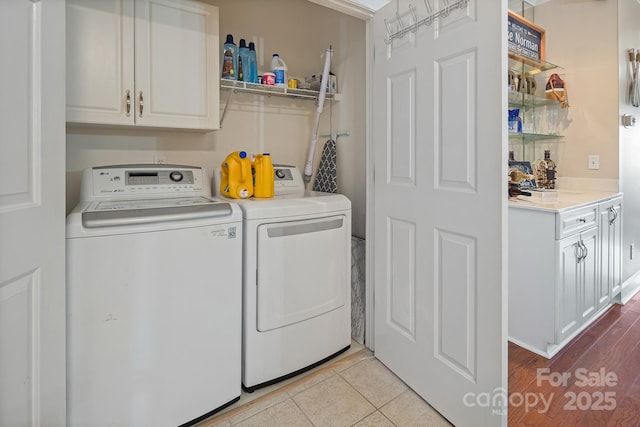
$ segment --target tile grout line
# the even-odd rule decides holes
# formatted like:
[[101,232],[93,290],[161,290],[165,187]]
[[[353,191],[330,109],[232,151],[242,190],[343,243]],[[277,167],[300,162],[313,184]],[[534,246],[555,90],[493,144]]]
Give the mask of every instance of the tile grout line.
[[[371,353],[370,349],[364,348],[352,354],[337,360],[332,363],[302,377],[293,382],[286,385],[233,409],[198,423],[195,427],[207,427],[227,421],[256,405],[266,402],[283,394],[307,381],[336,368],[351,362],[366,353]],[[268,409],[268,407],[263,409]]]

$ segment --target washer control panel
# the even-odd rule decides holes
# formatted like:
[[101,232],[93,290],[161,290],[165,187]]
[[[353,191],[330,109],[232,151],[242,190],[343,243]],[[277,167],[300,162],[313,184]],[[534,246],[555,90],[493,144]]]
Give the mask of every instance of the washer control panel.
[[95,167],[86,169],[83,176],[81,194],[83,200],[93,200],[108,197],[183,197],[203,195],[208,195],[204,186],[207,181],[204,176],[204,171],[199,167],[172,165],[163,165],[151,164],[149,165],[132,165]]

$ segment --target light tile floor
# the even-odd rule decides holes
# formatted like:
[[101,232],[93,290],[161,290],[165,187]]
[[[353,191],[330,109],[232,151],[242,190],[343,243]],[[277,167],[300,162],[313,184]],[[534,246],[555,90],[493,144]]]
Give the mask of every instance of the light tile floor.
[[269,427],[302,426],[329,427],[354,426],[358,427],[377,426],[450,426],[451,424],[409,388],[380,362],[369,349],[362,349],[341,359],[328,363],[308,374],[248,402],[232,408],[201,423],[196,427],[228,427],[232,426],[247,427]]

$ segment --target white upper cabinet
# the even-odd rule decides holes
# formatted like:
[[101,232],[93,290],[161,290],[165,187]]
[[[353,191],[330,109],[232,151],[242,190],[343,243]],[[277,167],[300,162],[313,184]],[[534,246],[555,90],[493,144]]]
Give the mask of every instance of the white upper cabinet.
[[67,122],[80,124],[115,125],[211,130],[219,129],[219,62],[218,9],[214,6],[187,0],[67,0]]

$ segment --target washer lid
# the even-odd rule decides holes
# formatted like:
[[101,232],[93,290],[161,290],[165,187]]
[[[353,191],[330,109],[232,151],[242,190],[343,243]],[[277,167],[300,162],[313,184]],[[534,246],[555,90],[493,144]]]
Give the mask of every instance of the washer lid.
[[140,224],[147,224],[160,222],[209,218],[216,218],[232,214],[232,209],[229,203],[216,201],[207,197],[186,197],[184,198],[127,200],[113,200],[91,203],[82,213],[82,225],[86,228],[93,228]]
[[313,191],[304,191],[303,194],[289,194],[262,199],[258,198],[240,199],[233,199],[242,209],[244,219],[282,218],[287,217],[303,215],[312,215],[351,210],[351,201],[345,196],[340,194],[328,193]]

